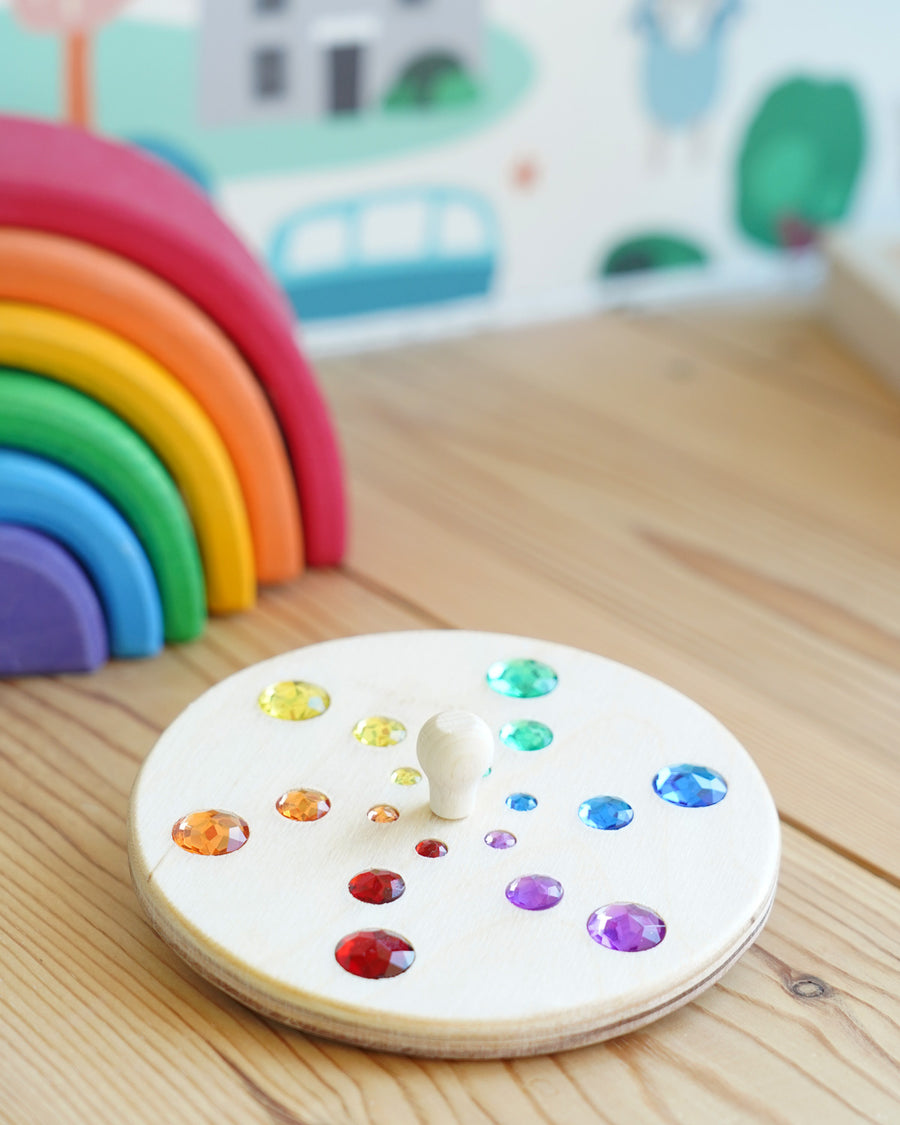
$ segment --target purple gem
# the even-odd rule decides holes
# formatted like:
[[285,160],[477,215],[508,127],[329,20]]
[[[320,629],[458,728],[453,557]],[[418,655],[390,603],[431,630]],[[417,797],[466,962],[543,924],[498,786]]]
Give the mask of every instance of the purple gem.
[[563,887],[559,881],[549,876],[541,875],[524,875],[513,880],[506,888],[506,896],[509,901],[519,908],[531,911],[546,910],[558,904],[563,896]]
[[484,842],[489,846],[493,848],[502,850],[512,848],[516,843],[516,837],[511,833],[505,830],[492,830],[485,835]]
[[631,952],[648,950],[659,944],[665,936],[666,926],[662,918],[648,908],[634,903],[614,903],[599,908],[588,918],[587,929],[592,939],[602,946],[616,951]]

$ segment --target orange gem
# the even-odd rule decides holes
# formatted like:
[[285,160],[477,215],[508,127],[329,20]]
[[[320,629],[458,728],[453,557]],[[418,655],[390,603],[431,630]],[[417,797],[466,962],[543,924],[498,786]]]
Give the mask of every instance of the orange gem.
[[245,844],[249,836],[249,827],[246,821],[236,814],[219,810],[207,810],[189,813],[174,824],[172,831],[172,837],[175,843],[186,851],[196,854],[214,856],[227,854],[237,850]]
[[304,822],[315,821],[321,819],[329,812],[331,805],[329,798],[321,792],[313,789],[298,789],[285,792],[276,803],[276,809],[283,816],[289,819]]
[[371,821],[380,823],[391,822],[398,820],[400,815],[397,809],[389,805],[376,805],[369,809],[367,815]]

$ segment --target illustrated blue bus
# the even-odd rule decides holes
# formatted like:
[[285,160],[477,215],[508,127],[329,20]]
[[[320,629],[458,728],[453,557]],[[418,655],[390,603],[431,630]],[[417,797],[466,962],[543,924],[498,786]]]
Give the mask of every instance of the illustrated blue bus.
[[464,189],[435,186],[384,191],[308,207],[286,218],[276,230],[269,252],[269,262],[301,321],[335,318],[423,306],[485,295],[491,287],[497,263],[498,225],[492,208],[482,196]]

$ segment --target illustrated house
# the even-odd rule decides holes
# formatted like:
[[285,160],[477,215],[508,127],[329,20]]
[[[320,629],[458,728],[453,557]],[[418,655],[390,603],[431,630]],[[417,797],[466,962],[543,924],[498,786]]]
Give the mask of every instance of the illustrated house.
[[203,0],[200,36],[200,113],[204,124],[223,125],[290,118],[305,119],[357,111],[379,103],[411,70],[448,65],[472,76],[480,71],[484,20],[484,0]]

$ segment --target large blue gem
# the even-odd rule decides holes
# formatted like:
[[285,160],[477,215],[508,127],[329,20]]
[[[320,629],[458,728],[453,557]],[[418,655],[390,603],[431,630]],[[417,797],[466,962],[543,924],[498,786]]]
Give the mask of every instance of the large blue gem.
[[611,796],[597,796],[586,800],[579,806],[578,814],[583,823],[592,828],[604,830],[618,830],[630,824],[634,815],[632,807],[622,799]]
[[656,793],[665,800],[680,807],[695,808],[713,805],[724,799],[727,792],[727,785],[721,774],[707,767],[690,764],[679,764],[666,767],[659,771],[653,782]]

